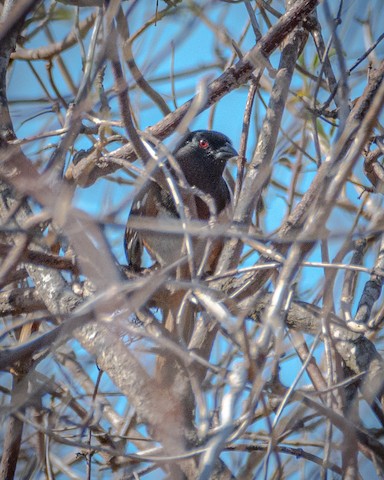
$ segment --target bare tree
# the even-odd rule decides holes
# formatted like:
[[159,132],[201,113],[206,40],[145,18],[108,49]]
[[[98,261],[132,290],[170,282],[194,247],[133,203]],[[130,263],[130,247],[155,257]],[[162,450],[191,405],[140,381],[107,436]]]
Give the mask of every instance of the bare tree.
[[[0,478],[188,478],[287,478],[300,473],[307,478],[380,478],[384,477],[383,412],[384,378],[381,287],[384,273],[382,193],[383,187],[381,108],[384,102],[384,69],[379,0],[363,2],[231,0],[179,1],[65,0],[57,1],[3,0],[0,27],[0,245],[1,381],[2,450]],[[213,215],[204,222],[194,216],[195,197],[166,164],[174,162],[172,151],[183,134],[196,128],[225,131],[239,154],[227,167],[226,178],[233,191],[233,208],[224,225]],[[149,179],[168,190],[180,204],[180,222],[157,222],[147,217],[131,217],[131,230],[184,235],[186,245],[172,265],[145,264],[139,269],[126,264],[123,252],[124,228],[133,197],[147,187]],[[219,238],[221,242],[216,264],[209,272],[194,267],[193,239],[204,240],[207,254]],[[188,59],[188,41],[194,53]]]

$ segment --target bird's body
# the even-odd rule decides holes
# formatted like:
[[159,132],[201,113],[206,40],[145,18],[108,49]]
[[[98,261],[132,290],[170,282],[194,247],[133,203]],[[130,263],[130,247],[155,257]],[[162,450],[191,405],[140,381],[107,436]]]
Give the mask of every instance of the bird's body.
[[[226,217],[231,204],[231,195],[227,184],[223,177],[225,166],[228,159],[237,155],[229,139],[219,132],[199,130],[185,136],[173,153],[175,159],[188,185],[198,190],[198,194],[193,196],[195,203],[195,220],[208,220],[211,216]],[[128,220],[125,238],[125,245],[128,262],[134,269],[139,270],[142,265],[142,255],[144,246],[152,259],[161,266],[167,266],[180,258],[185,252],[183,234],[136,230],[132,229]],[[174,199],[168,190],[154,181],[149,181],[139,194],[134,199],[130,215],[138,217],[155,218],[163,224],[166,230],[167,221],[180,219],[180,215]],[[193,250],[196,267],[203,257],[206,241],[203,242],[194,237],[193,244]],[[212,254],[209,259],[205,270],[211,269],[214,264],[218,249],[217,242],[212,247]],[[176,177],[177,173],[171,169]]]

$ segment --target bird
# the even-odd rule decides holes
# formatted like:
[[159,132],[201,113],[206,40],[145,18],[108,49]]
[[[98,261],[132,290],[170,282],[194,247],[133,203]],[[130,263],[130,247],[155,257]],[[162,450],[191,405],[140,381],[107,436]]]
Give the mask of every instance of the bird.
[[[226,212],[226,219],[231,209],[232,195],[223,174],[228,160],[238,155],[229,138],[222,133],[210,130],[197,130],[186,134],[177,145],[172,154],[178,165],[188,185],[198,192],[194,197],[196,207],[194,211],[196,216],[193,220],[208,220],[215,215],[217,219]],[[150,179],[133,200],[131,209],[125,233],[125,251],[129,267],[136,271],[140,271],[143,263],[142,256],[145,248],[154,262],[161,267],[169,265],[184,255],[183,250],[184,234],[156,232],[147,230],[138,231],[130,227],[130,218],[137,217],[157,218],[163,221],[181,219],[171,192],[162,185]],[[207,262],[206,272],[212,270],[220,252],[219,245],[217,241],[212,247],[212,253]],[[196,265],[202,258],[206,242],[193,242],[193,249]],[[177,174],[173,168],[167,165],[176,178]]]
[[[198,130],[185,134],[172,153],[177,165],[172,165],[171,161],[163,162],[180,186],[182,177],[191,189],[192,199],[195,203],[195,208],[190,209],[190,219],[208,221],[213,218],[219,221],[228,218],[231,208],[232,198],[230,189],[223,176],[226,165],[229,159],[238,155],[229,138],[221,132],[206,130]],[[135,230],[130,223],[131,218],[157,218],[166,225],[167,222],[181,220],[180,213],[173,196],[165,183],[150,179],[134,198],[125,233],[125,249],[129,267],[136,271],[141,271],[143,264],[143,250],[147,251],[157,267],[166,267],[185,255],[184,235],[181,228],[179,233],[157,232],[146,229]],[[188,345],[194,328],[196,307],[189,301],[181,308],[185,298],[186,291],[181,288],[174,290],[162,289],[156,304],[162,311],[164,333],[176,341]],[[191,411],[188,407],[189,402],[184,400],[192,397],[191,386],[184,380],[189,378],[185,371],[185,366],[168,350],[161,350],[156,361],[156,380],[165,388],[184,399],[182,403],[185,407],[185,416],[192,423]],[[223,239],[216,238],[209,242],[204,238],[193,237],[193,260],[197,267],[203,259],[207,260],[203,266],[203,273],[213,271],[223,246]],[[192,277],[193,271],[189,265],[182,265],[176,272],[176,278],[185,280]],[[209,255],[205,255],[207,244]]]

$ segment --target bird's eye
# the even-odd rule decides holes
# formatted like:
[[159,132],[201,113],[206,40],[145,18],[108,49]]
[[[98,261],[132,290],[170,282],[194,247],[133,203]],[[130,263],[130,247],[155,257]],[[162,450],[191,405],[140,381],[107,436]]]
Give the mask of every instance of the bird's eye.
[[209,146],[209,142],[207,140],[203,139],[202,139],[200,140],[199,141],[199,147],[203,149],[207,149]]

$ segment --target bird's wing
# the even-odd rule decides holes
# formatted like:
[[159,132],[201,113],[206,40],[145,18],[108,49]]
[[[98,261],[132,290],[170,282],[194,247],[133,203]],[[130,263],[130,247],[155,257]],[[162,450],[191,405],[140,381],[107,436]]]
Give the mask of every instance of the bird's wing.
[[130,266],[135,270],[139,270],[141,266],[141,259],[143,251],[143,245],[137,230],[130,228],[130,224],[129,219],[133,216],[142,216],[143,214],[141,208],[146,199],[147,193],[146,189],[142,189],[140,193],[134,198],[128,220],[125,231],[124,242],[124,247],[127,260],[129,266]]
[[[145,248],[154,260],[162,264],[161,257],[157,256],[156,248],[156,244],[163,235],[148,231],[138,231],[130,227],[130,223],[129,219],[133,216],[137,217],[156,218],[163,219],[180,217],[177,213],[175,205],[169,192],[159,186],[156,182],[150,181],[135,197],[133,201],[125,232],[124,245],[128,264],[136,270],[140,269],[142,265],[142,259],[143,249]],[[170,244],[167,248],[171,248]]]

